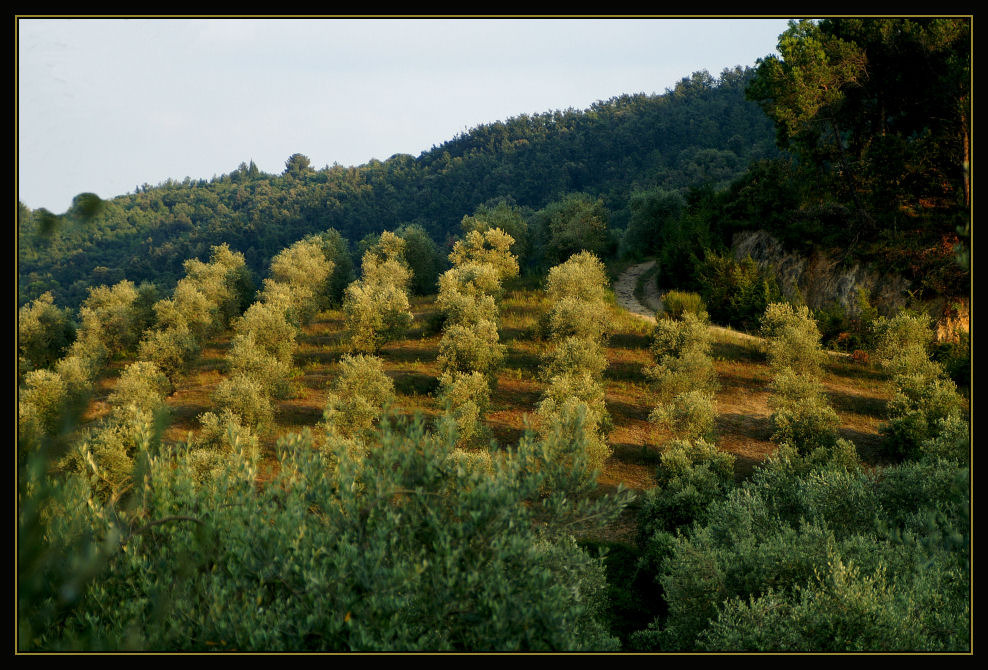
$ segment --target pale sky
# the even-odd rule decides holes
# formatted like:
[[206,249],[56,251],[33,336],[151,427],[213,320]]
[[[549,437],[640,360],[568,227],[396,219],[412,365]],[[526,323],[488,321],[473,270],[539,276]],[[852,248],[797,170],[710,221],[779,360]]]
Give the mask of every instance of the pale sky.
[[756,60],[774,52],[787,19],[616,19],[76,19],[20,18],[17,22],[18,199],[28,206],[63,213],[81,191],[109,198],[169,179],[211,179],[253,159],[262,171],[280,174],[292,153],[306,154],[315,169],[334,164],[357,165],[403,152],[415,156],[474,127],[517,116],[571,108],[580,109],[624,93],[659,93],[702,68],[717,76],[725,68],[754,65]]

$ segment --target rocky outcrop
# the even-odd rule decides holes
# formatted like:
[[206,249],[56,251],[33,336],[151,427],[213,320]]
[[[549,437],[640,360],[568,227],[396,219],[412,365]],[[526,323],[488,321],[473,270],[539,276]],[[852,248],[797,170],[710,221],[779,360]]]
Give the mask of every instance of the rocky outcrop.
[[[909,298],[910,282],[901,276],[879,273],[859,263],[845,263],[826,251],[815,251],[807,257],[787,251],[779,241],[764,231],[737,233],[733,241],[732,252],[739,259],[749,255],[759,264],[772,270],[786,297],[800,299],[812,309],[839,303],[851,316],[858,313],[858,291],[864,288],[870,302],[882,314],[891,314],[905,307]],[[969,331],[969,308],[967,299],[942,299],[926,301],[925,306],[936,321],[938,338],[942,340],[953,338],[958,330]]]

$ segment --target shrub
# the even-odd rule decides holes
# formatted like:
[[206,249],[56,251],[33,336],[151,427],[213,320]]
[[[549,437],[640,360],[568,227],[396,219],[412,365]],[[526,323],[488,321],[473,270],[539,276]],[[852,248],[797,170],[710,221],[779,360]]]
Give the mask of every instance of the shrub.
[[456,444],[459,448],[480,447],[490,441],[490,431],[482,422],[490,404],[490,387],[485,376],[480,371],[468,371],[460,372],[451,370],[444,373],[440,379],[441,389],[438,401],[444,412],[440,423],[445,423],[446,430],[455,430]]
[[466,234],[464,239],[454,243],[453,249],[449,256],[450,262],[459,267],[469,264],[490,264],[495,270],[500,281],[519,275],[519,267],[517,259],[511,252],[511,248],[515,241],[512,237],[499,228],[488,228],[482,231],[470,229]]
[[62,428],[60,424],[67,399],[66,384],[59,374],[43,369],[29,372],[25,377],[25,387],[19,391],[18,406],[18,441],[25,445],[33,443],[44,435],[52,435]]
[[221,381],[216,388],[212,396],[213,401],[216,407],[221,413],[226,410],[238,417],[240,424],[258,432],[264,432],[273,422],[274,409],[262,383],[242,374],[236,374]]
[[275,397],[286,398],[295,394],[292,381],[298,374],[297,369],[288,362],[278,359],[258,343],[254,330],[233,336],[227,358],[227,362],[231,373],[235,375],[239,374],[252,379],[260,384],[267,393]]
[[637,542],[642,551],[640,568],[653,575],[658,573],[664,560],[671,554],[675,545],[674,534],[679,530],[685,531],[694,523],[704,524],[707,519],[707,510],[711,503],[722,498],[734,485],[734,457],[701,439],[695,441],[675,440],[664,445],[660,465],[656,471],[657,485],[644,493],[637,518]]
[[608,364],[603,350],[596,342],[574,336],[559,339],[542,357],[542,365],[540,369],[540,377],[547,382],[559,375],[586,373],[593,379],[600,380]]
[[379,284],[360,282],[353,282],[345,291],[343,309],[346,328],[351,332],[351,346],[354,351],[369,354],[375,353],[386,343],[401,337],[411,325],[413,321],[407,294],[399,285],[385,283]]
[[138,292],[132,282],[124,280],[111,287],[103,286],[88,289],[88,296],[80,308],[79,312],[81,337],[84,339],[90,337],[95,338],[105,345],[110,357],[132,351],[142,334],[135,329],[136,316],[135,303],[138,297]]
[[915,458],[921,454],[923,444],[936,438],[937,425],[951,417],[961,419],[963,412],[963,400],[957,392],[955,383],[946,377],[941,366],[930,358],[928,351],[933,337],[928,316],[901,313],[890,319],[883,317],[876,319],[873,325],[876,343],[875,358],[891,377],[894,395],[888,406],[889,422],[882,427],[887,452],[898,457]]
[[[605,461],[613,453],[600,426],[605,422],[599,410],[574,395],[564,395],[559,400],[549,397],[542,399],[537,408],[540,438],[547,446],[545,458],[568,475],[562,481],[550,476],[544,484],[546,492],[563,491],[574,495],[593,487]],[[569,473],[579,473],[578,478],[570,477]]]
[[[280,441],[275,479],[268,486],[256,486],[256,470],[248,458],[236,458],[206,484],[196,485],[191,455],[167,450],[147,462],[145,494],[132,500],[133,515],[121,515],[123,502],[97,500],[78,478],[57,499],[64,513],[40,515],[43,528],[33,549],[43,558],[51,552],[79,557],[79,561],[42,563],[44,580],[30,583],[36,598],[20,603],[19,616],[31,625],[26,650],[88,649],[290,651],[615,651],[618,644],[603,621],[606,591],[603,565],[569,538],[572,528],[598,528],[617,517],[628,497],[578,502],[560,495],[538,500],[546,471],[526,467],[542,447],[526,439],[510,457],[493,461],[493,473],[447,465],[454,446],[441,434],[429,434],[419,422],[406,426],[384,426],[366,455],[356,458],[344,446],[333,452],[338,468],[303,435]],[[61,591],[68,595],[57,614],[45,606]],[[39,486],[27,486],[25,500],[31,502]],[[34,518],[21,517],[21,530],[27,533]],[[82,568],[100,579],[71,575]],[[81,560],[99,554],[98,562]]]
[[527,260],[529,248],[529,227],[519,208],[514,203],[502,198],[497,201],[490,201],[477,206],[472,216],[464,216],[461,222],[461,228],[465,236],[472,231],[484,232],[493,228],[501,229],[514,240],[510,249],[521,265]]
[[501,287],[496,268],[490,264],[480,264],[470,263],[451,269],[439,277],[439,293],[435,304],[445,314],[447,322],[463,324],[475,323],[480,320],[496,321],[498,312],[496,300],[501,295]]
[[694,314],[702,321],[708,321],[708,316],[705,303],[699,294],[673,290],[669,290],[662,295],[663,310],[659,313],[661,318],[681,319],[684,313],[688,312]]
[[481,372],[489,381],[496,380],[496,373],[503,363],[506,348],[499,344],[499,337],[495,323],[484,320],[469,326],[455,324],[447,326],[438,347],[438,363],[441,373],[450,372]]
[[800,454],[806,455],[818,448],[832,449],[837,441],[840,418],[827,401],[819,383],[815,378],[806,376],[787,368],[775,376],[771,385],[773,393],[768,402],[773,411],[771,421],[774,431],[771,439],[777,444],[787,444],[795,447]]
[[929,352],[933,339],[933,333],[928,315],[901,312],[892,318],[880,317],[872,323],[872,332],[875,342],[873,354],[874,359],[889,375],[910,374],[921,372],[932,375],[936,375],[935,368],[929,363]]
[[69,397],[78,400],[88,395],[92,388],[92,381],[96,373],[95,366],[92,361],[76,355],[68,355],[56,363],[56,371],[65,383]]
[[387,407],[393,403],[395,396],[393,382],[384,372],[382,359],[367,355],[344,355],[339,362],[341,370],[328,397],[323,416],[326,429],[329,434],[361,442],[369,435]]
[[719,323],[730,324],[749,331],[755,329],[767,305],[782,300],[782,294],[774,277],[760,268],[749,256],[739,262],[728,254],[721,256],[708,251],[697,268],[697,280],[700,286],[699,290],[713,320]]
[[703,319],[690,312],[685,312],[679,320],[659,320],[654,328],[650,349],[657,362],[644,370],[651,383],[660,404],[669,404],[676,396],[689,391],[697,391],[710,395],[716,392],[718,385],[717,377],[710,354],[711,337],[708,325]]
[[652,335],[650,350],[653,356],[659,360],[667,357],[672,358],[679,358],[693,352],[709,355],[711,343],[711,336],[708,322],[700,315],[690,312],[685,312],[677,320],[662,320],[658,321]]
[[17,317],[18,385],[22,382],[25,375],[32,370],[52,368],[65,353],[75,337],[75,329],[67,309],[60,309],[55,306],[52,292],[46,292],[30,303],[19,308]]
[[234,331],[237,336],[251,335],[256,343],[262,350],[282,363],[291,363],[296,347],[297,327],[290,322],[285,310],[277,305],[263,302],[254,302],[234,324]]
[[257,458],[259,454],[258,437],[247,427],[241,424],[239,417],[227,408],[220,413],[206,412],[198,418],[201,427],[198,433],[188,444],[189,459],[194,479],[200,483],[216,479],[227,469],[230,459],[244,457],[252,460]]
[[362,258],[362,276],[361,281],[368,285],[374,285],[385,284],[393,286],[404,292],[408,289],[413,273],[404,259],[406,241],[392,232],[384,231],[380,236],[375,244],[366,251]]
[[955,413],[942,418],[938,419],[931,436],[920,445],[920,452],[925,456],[935,459],[950,459],[963,463],[969,463],[971,451],[970,430],[970,425]]
[[678,393],[670,402],[659,404],[649,416],[649,421],[663,427],[671,432],[675,438],[683,440],[694,440],[710,437],[716,416],[713,394],[697,390]]
[[752,478],[708,505],[703,522],[683,531],[670,545],[668,534],[654,533],[667,546],[659,577],[669,614],[635,637],[642,649],[728,651],[962,651],[970,647],[970,583],[964,567],[969,556],[966,512],[969,504],[966,470],[944,461],[878,468],[874,471],[801,463],[774,458]]
[[822,367],[826,355],[820,343],[820,335],[815,322],[805,306],[795,309],[787,303],[773,303],[767,307],[761,322],[761,335],[767,339],[767,352],[770,366],[777,372],[789,368],[800,374],[818,377],[822,374]]
[[583,251],[573,255],[566,261],[550,269],[546,283],[546,292],[549,303],[554,304],[565,297],[571,297],[595,304],[606,302],[606,291],[609,284],[603,263],[593,253]]
[[113,391],[108,397],[108,402],[113,405],[115,410],[125,416],[141,413],[151,414],[164,405],[165,397],[171,390],[171,385],[166,375],[160,371],[155,363],[147,361],[137,361],[127,366],[118,379]]
[[171,328],[166,330],[155,330],[149,331],[146,337],[141,341],[138,351],[138,357],[142,360],[152,362],[164,373],[171,383],[175,384],[184,371],[187,364],[199,351],[199,344],[191,333],[186,329]]

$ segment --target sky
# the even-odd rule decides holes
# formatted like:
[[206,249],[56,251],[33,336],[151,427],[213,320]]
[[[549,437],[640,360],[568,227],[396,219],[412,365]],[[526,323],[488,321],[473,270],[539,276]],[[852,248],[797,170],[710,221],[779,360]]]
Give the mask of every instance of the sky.
[[22,18],[17,19],[17,198],[30,208],[63,213],[78,193],[91,192],[107,199],[170,179],[212,179],[252,159],[263,172],[281,174],[290,155],[304,153],[316,169],[333,164],[356,165],[402,153],[416,156],[474,127],[525,114],[589,107],[593,103],[626,93],[660,94],[684,77],[704,68],[716,77],[725,67],[754,66],[757,59],[775,52],[778,37],[786,28],[786,18],[684,19],[680,18],[358,19]]

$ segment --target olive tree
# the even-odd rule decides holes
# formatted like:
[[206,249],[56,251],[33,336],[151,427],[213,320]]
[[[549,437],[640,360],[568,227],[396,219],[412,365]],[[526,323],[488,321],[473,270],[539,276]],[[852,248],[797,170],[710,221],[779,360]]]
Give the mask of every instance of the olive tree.
[[19,308],[17,321],[18,375],[18,382],[22,381],[25,374],[35,369],[52,368],[65,353],[75,336],[75,328],[67,309],[60,309],[55,305],[52,292],[46,292],[30,303]]

